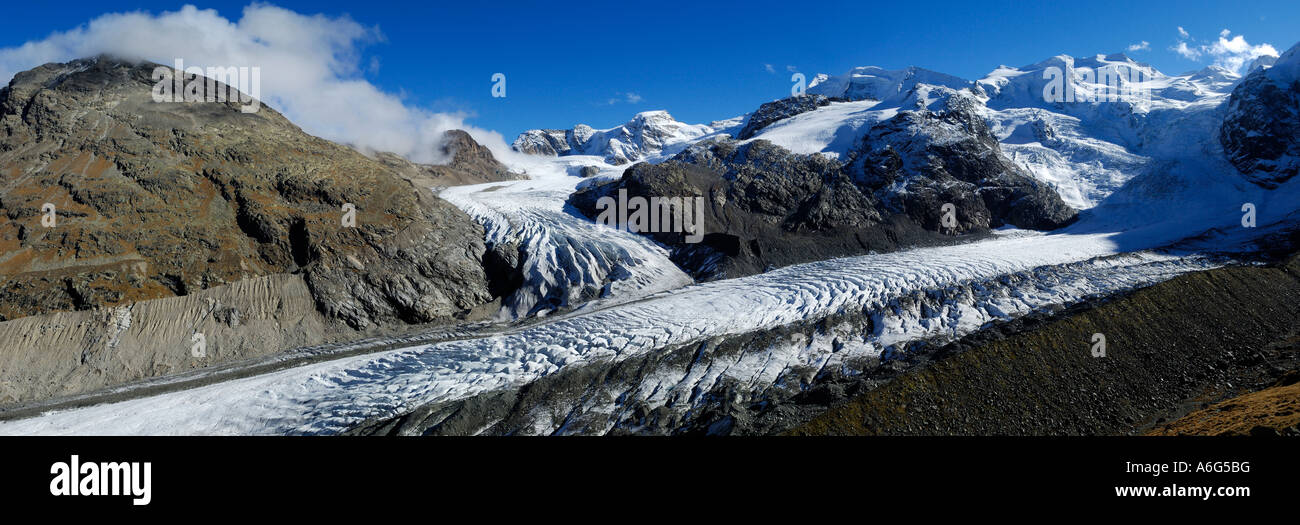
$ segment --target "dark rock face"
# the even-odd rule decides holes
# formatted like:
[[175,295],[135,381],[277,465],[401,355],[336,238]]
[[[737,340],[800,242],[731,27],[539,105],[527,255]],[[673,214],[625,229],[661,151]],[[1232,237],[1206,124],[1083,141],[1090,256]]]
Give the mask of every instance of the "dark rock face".
[[1250,181],[1265,188],[1273,188],[1295,176],[1300,170],[1300,80],[1293,75],[1296,63],[1300,61],[1296,47],[1285,53],[1271,68],[1255,70],[1235,88],[1227,104],[1227,111],[1219,135],[1220,141],[1230,162]]
[[843,172],[839,163],[819,155],[797,156],[778,146],[762,140],[741,146],[732,141],[722,140],[699,143],[662,164],[637,163],[628,169],[619,181],[577,192],[571,199],[576,208],[596,218],[596,199],[626,189],[629,196],[656,197],[703,197],[703,241],[693,245],[680,233],[658,233],[653,236],[675,249],[674,258],[685,270],[702,279],[740,276],[763,272],[766,268],[896,247],[889,235],[920,236],[939,242],[942,238],[903,224],[872,230],[882,220],[873,203]]
[[[597,199],[625,190],[628,196],[655,197],[704,196],[703,242],[689,244],[682,233],[653,233],[654,238],[672,247],[677,263],[700,279],[743,276],[786,265],[838,257],[955,242],[954,234],[981,234],[1006,224],[1035,229],[1052,229],[1070,223],[1076,215],[1051,188],[1030,178],[1000,152],[998,144],[982,120],[966,106],[937,113],[923,110],[907,111],[876,126],[864,137],[863,144],[845,164],[819,154],[797,155],[761,139],[742,145],[730,140],[711,140],[694,145],[661,164],[638,163],[626,170],[620,180],[578,191],[570,200],[577,209],[595,218]],[[944,204],[953,204],[955,227],[944,227]]]
[[[445,319],[491,299],[482,264],[482,229],[456,208],[415,187],[393,170],[352,150],[306,134],[268,106],[243,114],[237,102],[157,103],[151,98],[153,64],[134,64],[102,57],[63,64],[51,64],[18,74],[0,96],[0,318],[8,319],[45,312],[106,306],[189,293],[251,277],[281,273],[303,273],[320,311],[359,329],[388,322],[423,322]],[[57,207],[56,226],[43,226],[43,203]],[[355,210],[355,227],[343,223],[349,209]]]
[[805,113],[830,104],[832,100],[822,95],[803,95],[805,96],[791,97],[766,103],[760,106],[750,117],[738,135],[738,140],[744,140],[752,137],[764,128],[778,121],[800,114]]

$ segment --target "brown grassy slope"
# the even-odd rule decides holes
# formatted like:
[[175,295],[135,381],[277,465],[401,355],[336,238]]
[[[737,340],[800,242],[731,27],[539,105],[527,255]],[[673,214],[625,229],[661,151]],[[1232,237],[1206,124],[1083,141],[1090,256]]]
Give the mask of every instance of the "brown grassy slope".
[[1189,414],[1172,422],[1151,430],[1147,435],[1300,435],[1300,381],[1300,374],[1292,373],[1277,386],[1235,397]]

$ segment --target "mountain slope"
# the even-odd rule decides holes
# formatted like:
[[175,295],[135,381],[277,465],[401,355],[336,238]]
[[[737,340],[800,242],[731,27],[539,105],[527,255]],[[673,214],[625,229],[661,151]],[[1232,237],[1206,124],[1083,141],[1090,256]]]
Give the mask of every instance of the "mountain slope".
[[[879,386],[865,385],[865,392],[790,431],[793,435],[1069,435],[1130,434],[1178,412],[1192,401],[1214,400],[1267,386],[1300,361],[1295,344],[1295,328],[1300,321],[1300,259],[1292,257],[1275,265],[1221,268],[1184,275],[1105,303],[1089,305],[1063,317],[1012,324],[1015,329],[973,336],[937,350],[941,356]],[[1106,335],[1106,357],[1092,357],[1090,344],[1094,333]],[[1278,347],[1273,343],[1290,340],[1292,344]]]
[[[0,96],[0,317],[11,318],[43,312],[89,308],[189,293],[246,278],[279,273],[303,273],[321,312],[357,328],[391,322],[422,322],[449,318],[491,299],[481,260],[484,250],[481,228],[458,209],[416,188],[392,170],[352,150],[306,134],[265,105],[255,113],[242,113],[236,102],[156,103],[151,97],[153,66],[100,57],[63,64],[50,64],[16,75]],[[43,225],[45,203],[54,205],[58,217],[52,228]],[[355,228],[344,225],[345,206],[355,210]]]

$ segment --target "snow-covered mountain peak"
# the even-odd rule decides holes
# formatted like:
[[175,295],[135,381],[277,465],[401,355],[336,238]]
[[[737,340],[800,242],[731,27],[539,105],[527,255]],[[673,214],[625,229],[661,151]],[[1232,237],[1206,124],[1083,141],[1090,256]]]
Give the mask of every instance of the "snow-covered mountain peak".
[[636,114],[630,122],[631,123],[668,122],[677,122],[667,110],[650,110],[642,112]]
[[660,110],[639,112],[628,122],[616,127],[600,130],[581,123],[568,130],[544,129],[525,131],[514,141],[513,148],[524,153],[555,156],[572,155],[589,155],[601,157],[609,164],[620,165],[663,154],[670,154],[678,150],[688,142],[714,132],[711,126],[686,124],[675,120],[668,111]]
[[[1001,66],[975,82],[917,67],[890,70],[875,66],[856,67],[841,75],[816,75],[809,84],[806,97],[791,97],[766,103],[743,117],[702,125],[683,124],[664,111],[641,112],[620,127],[601,131],[580,125],[571,130],[534,130],[521,135],[515,146],[521,151],[557,155],[595,155],[614,165],[667,158],[697,140],[726,133],[742,141],[766,140],[798,154],[816,153],[847,160],[871,128],[905,111],[940,113],[955,105],[984,119],[1006,155],[1033,176],[1055,188],[1069,205],[1083,210],[1094,206],[1136,176],[1182,158],[1188,148],[1212,151],[1222,115],[1220,108],[1243,77],[1225,68],[1215,66],[1171,76],[1119,52],[1078,57],[1061,54],[1021,67]],[[1256,68],[1268,67],[1269,78],[1284,86],[1295,79],[1296,49],[1275,60],[1259,60]]]
[[1241,80],[1241,76],[1226,68],[1216,65],[1211,65],[1188,75],[1184,75],[1187,81],[1209,92],[1218,93],[1223,93],[1229,91],[1234,84]]
[[1268,68],[1275,64],[1279,57],[1270,55],[1262,55],[1257,57],[1249,62],[1244,70],[1246,75],[1247,75],[1253,72],[1257,69]]
[[884,100],[909,91],[918,84],[926,84],[961,89],[970,86],[971,82],[961,78],[913,66],[900,70],[888,70],[875,66],[856,67],[843,75],[831,76],[822,73],[814,77],[807,90],[808,94],[825,96],[829,98],[853,101],[864,100]]
[[[1000,66],[974,83],[990,96],[990,106],[995,108],[1016,107],[1055,107],[1062,103],[1089,102],[1144,101],[1147,94],[1168,84],[1168,77],[1151,66],[1134,60],[1121,53],[1107,55],[1099,54],[1089,57],[1073,57],[1069,55],[1057,55],[1033,64],[1020,67]],[[1132,94],[1143,94],[1133,98]]]
[[1232,77],[1240,77],[1236,73],[1231,70],[1213,63],[1192,75],[1207,76]]
[[[1266,76],[1281,86],[1286,86],[1300,79],[1300,42],[1289,49],[1270,63],[1266,65],[1267,69]],[[1261,57],[1256,60],[1256,64],[1265,64],[1260,61],[1266,57]]]

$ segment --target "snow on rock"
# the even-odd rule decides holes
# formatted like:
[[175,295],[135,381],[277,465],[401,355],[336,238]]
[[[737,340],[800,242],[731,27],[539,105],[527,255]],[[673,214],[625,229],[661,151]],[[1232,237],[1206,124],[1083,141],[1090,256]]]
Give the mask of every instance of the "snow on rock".
[[856,67],[843,75],[833,76],[818,73],[809,84],[806,93],[851,101],[871,100],[882,101],[906,93],[919,84],[947,87],[953,89],[961,89],[971,86],[971,82],[957,77],[913,66],[900,70],[888,70],[874,66]]
[[637,114],[631,121],[614,128],[598,130],[581,123],[570,130],[529,130],[521,134],[513,144],[514,149],[523,153],[556,156],[575,155],[587,155],[600,157],[609,164],[620,165],[662,154],[671,155],[693,140],[715,132],[714,128],[707,125],[692,125],[678,122],[666,111],[648,111]]
[[[844,159],[874,126],[903,111],[935,108],[955,94],[978,101],[978,110],[998,138],[1004,153],[1036,178],[1052,186],[1070,206],[1080,209],[1092,208],[1135,177],[1185,156],[1190,142],[1195,148],[1216,129],[1222,116],[1220,107],[1241,78],[1228,70],[1211,66],[1201,71],[1171,76],[1120,54],[1078,58],[1062,55],[1020,68],[1001,66],[975,83],[914,67],[893,72],[876,67],[861,67],[839,76],[818,75],[807,92],[850,102],[836,102],[766,125],[753,139],[769,140],[796,153],[817,153]],[[1045,96],[1053,69],[1061,71],[1061,92],[1071,95],[1058,100]],[[1119,71],[1115,90],[1108,87],[1100,71]]]

